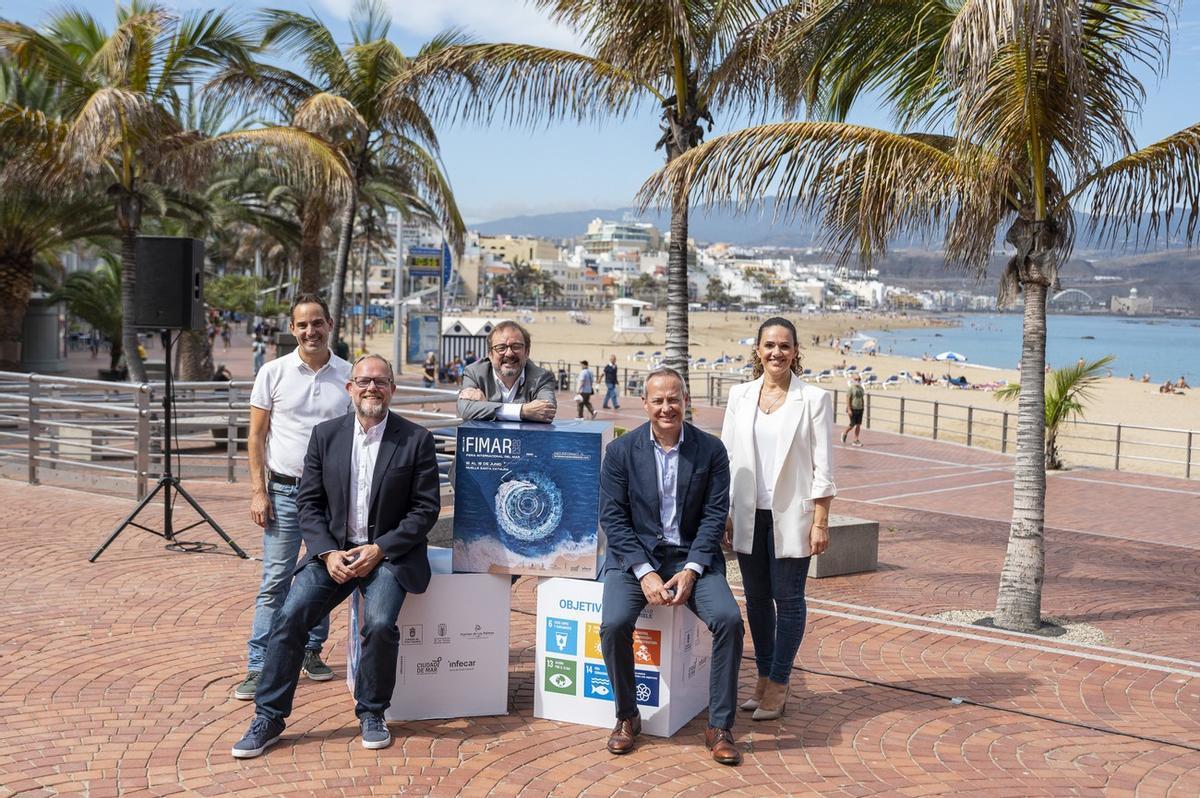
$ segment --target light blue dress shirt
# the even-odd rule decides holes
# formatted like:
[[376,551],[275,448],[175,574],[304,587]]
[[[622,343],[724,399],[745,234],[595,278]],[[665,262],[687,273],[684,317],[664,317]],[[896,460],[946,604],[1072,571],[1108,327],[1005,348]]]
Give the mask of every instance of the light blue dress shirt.
[[[665,541],[676,546],[682,545],[679,530],[677,499],[679,454],[684,438],[684,430],[681,426],[680,436],[675,446],[668,450],[663,448],[654,437],[652,429],[650,433],[655,456],[660,505],[660,520]],[[647,561],[633,566],[633,573],[639,580],[654,569]],[[700,576],[703,572],[703,567],[693,562],[688,562],[685,567],[690,569]]]

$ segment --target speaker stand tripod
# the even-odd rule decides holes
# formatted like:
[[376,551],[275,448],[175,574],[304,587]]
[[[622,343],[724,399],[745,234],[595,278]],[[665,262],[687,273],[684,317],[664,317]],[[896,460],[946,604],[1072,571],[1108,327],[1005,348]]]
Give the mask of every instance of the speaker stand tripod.
[[[167,548],[176,551],[195,552],[207,550],[209,544],[177,540],[178,534],[205,523],[212,527],[240,558],[247,559],[247,555],[201,506],[182,485],[179,477],[172,474],[171,467],[173,420],[171,410],[173,390],[170,330],[163,330],[162,337],[165,350],[166,374],[163,401],[164,435],[164,465],[162,474],[153,490],[148,493],[91,556],[88,562],[95,562],[126,528],[132,526],[170,541]],[[182,496],[202,519],[178,530],[173,528],[173,510],[172,489]],[[164,513],[163,528],[161,532],[139,524],[134,520],[154,499],[162,491]]]

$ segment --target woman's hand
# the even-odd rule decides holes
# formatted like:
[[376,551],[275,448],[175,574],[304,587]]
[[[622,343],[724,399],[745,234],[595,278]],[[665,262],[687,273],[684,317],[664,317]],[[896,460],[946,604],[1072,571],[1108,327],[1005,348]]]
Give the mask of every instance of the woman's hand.
[[725,527],[725,532],[722,540],[722,544],[725,548],[730,549],[732,548],[733,538],[733,527],[732,516],[728,516]]
[[814,556],[821,554],[828,548],[829,542],[829,532],[827,523],[821,524],[814,522],[810,530],[810,543],[811,555]]

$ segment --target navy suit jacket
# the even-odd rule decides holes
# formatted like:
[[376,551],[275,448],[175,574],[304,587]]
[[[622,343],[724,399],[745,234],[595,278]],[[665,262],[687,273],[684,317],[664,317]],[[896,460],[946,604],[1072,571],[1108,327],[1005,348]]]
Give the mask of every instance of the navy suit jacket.
[[[656,569],[662,565],[654,551],[663,541],[656,462],[650,424],[646,423],[616,439],[607,447],[601,475],[601,523],[607,539],[607,551],[604,569],[628,570],[638,563],[649,563]],[[687,560],[724,574],[725,563],[721,548],[729,506],[730,471],[726,449],[719,439],[686,422],[679,455],[676,503],[681,544],[689,549]]]
[[[424,593],[431,577],[427,554],[427,536],[440,514],[440,490],[433,434],[420,426],[389,412],[377,457],[372,482],[368,522],[369,541],[380,546],[385,557],[378,567],[387,568],[408,593]],[[306,555],[299,567],[304,568],[317,554],[348,548],[348,511],[351,453],[354,437],[354,412],[322,423],[313,428],[304,462],[304,469],[297,497],[300,529],[306,546]]]

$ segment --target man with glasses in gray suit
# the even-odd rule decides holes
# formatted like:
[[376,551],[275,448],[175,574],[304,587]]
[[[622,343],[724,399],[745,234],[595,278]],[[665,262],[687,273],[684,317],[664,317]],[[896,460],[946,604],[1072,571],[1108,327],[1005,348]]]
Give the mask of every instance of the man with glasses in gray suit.
[[528,331],[515,321],[501,321],[490,333],[488,339],[488,358],[477,361],[463,370],[463,389],[458,393],[457,414],[465,420],[520,421],[550,423],[556,415],[555,379],[552,374],[529,361],[531,339]]

